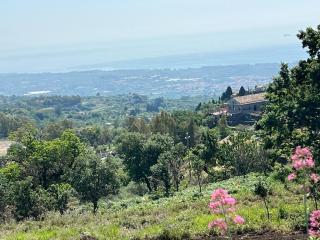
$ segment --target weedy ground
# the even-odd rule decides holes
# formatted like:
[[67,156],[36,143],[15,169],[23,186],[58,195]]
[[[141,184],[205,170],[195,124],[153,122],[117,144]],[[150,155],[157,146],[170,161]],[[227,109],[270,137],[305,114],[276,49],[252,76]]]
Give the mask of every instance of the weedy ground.
[[[56,213],[49,213],[40,221],[29,220],[18,223],[12,222],[0,225],[0,239],[7,240],[47,240],[52,239],[59,240],[80,239],[84,234],[100,240],[107,239],[178,239],[216,239],[214,230],[208,230],[208,223],[214,219],[208,208],[211,192],[218,187],[226,188],[238,201],[237,212],[246,219],[246,224],[231,230],[236,235],[243,236],[253,234],[276,232],[277,236],[303,230],[304,221],[303,214],[302,197],[288,190],[282,183],[272,180],[272,194],[269,199],[271,219],[268,220],[262,200],[253,193],[254,185],[257,181],[257,176],[253,174],[246,177],[237,177],[221,182],[205,185],[202,195],[198,193],[198,188],[192,187],[182,190],[171,197],[155,199],[151,196],[135,197],[122,200],[102,202],[98,215],[93,215],[90,211],[89,205],[82,205],[63,215]],[[313,204],[309,199],[309,207],[313,210]]]

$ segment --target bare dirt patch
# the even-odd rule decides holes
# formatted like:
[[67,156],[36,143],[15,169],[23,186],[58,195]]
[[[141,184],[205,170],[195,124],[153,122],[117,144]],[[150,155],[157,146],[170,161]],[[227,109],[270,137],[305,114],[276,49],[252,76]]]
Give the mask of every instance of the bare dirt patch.
[[7,153],[8,148],[10,147],[12,143],[11,141],[1,140],[0,141],[0,156],[5,156]]
[[245,240],[279,240],[304,240],[308,239],[308,236],[305,234],[299,232],[295,233],[286,234],[282,234],[275,232],[269,232],[271,233],[266,233],[259,235],[256,234],[254,235],[240,236],[237,238],[234,239]]
[[[281,233],[277,232],[266,232],[262,233],[250,233],[237,236],[233,236],[233,240],[307,240],[308,238],[309,237],[305,234],[300,232],[294,232],[286,234]],[[225,240],[228,238],[213,236],[203,236],[199,237],[193,239],[195,240]]]

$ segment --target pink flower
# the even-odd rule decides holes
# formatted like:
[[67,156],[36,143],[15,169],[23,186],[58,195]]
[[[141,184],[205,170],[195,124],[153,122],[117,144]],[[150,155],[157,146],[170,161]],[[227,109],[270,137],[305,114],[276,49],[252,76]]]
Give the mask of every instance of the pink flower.
[[315,183],[316,183],[320,180],[320,176],[318,174],[312,173],[310,176],[311,180]]
[[294,161],[298,159],[308,159],[313,157],[312,152],[311,154],[310,148],[307,147],[303,148],[301,146],[297,146],[299,147],[296,147],[294,155],[292,156],[292,160]]
[[297,176],[296,173],[292,173],[288,176],[288,180],[291,181],[295,179],[296,179]]
[[221,188],[219,188],[214,191],[211,196],[211,200],[209,204],[209,208],[212,209],[212,210],[214,214],[223,215],[224,219],[218,219],[209,223],[208,228],[214,228],[212,227],[218,228],[221,233],[225,234],[228,228],[228,225],[233,223],[236,224],[242,224],[245,222],[243,218],[242,217],[238,215],[234,216],[234,213],[236,210],[235,206],[237,202],[235,198],[234,198],[225,190]]
[[313,159],[311,157],[310,159],[306,159],[305,162],[306,167],[311,168],[313,168],[315,165],[315,163]]
[[309,235],[316,238],[320,237],[320,210],[315,210],[317,211],[313,211],[310,216],[310,222]]
[[213,209],[213,210],[220,207],[221,205],[221,203],[219,202],[210,202],[209,204],[209,208]]
[[299,170],[303,168],[304,166],[303,161],[301,160],[297,160],[293,162],[293,168],[297,170]]
[[229,195],[227,191],[221,188],[216,189],[212,194],[211,197],[212,200],[218,200],[228,197]]
[[221,201],[224,205],[228,205],[232,206],[236,204],[236,200],[234,198],[230,197],[227,197],[221,200]]
[[233,218],[233,220],[235,224],[239,224],[240,225],[245,223],[244,217],[243,219],[241,216],[237,215]]
[[291,158],[292,162],[292,165],[294,169],[299,170],[305,168],[313,168],[315,165],[315,163],[313,159],[313,156],[309,148],[301,148],[299,145],[295,150],[295,151]]
[[209,223],[208,227],[211,228],[218,228],[221,233],[224,234],[225,234],[225,231],[226,233],[228,227],[227,226],[227,222],[226,224],[225,220],[221,219],[216,219],[218,220],[215,220]]

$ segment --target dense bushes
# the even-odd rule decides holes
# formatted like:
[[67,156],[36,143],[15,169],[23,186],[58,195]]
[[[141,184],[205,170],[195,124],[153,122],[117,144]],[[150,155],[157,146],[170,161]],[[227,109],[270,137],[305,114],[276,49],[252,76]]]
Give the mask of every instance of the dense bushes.
[[95,212],[97,208],[99,199],[110,194],[115,194],[119,188],[118,173],[119,169],[118,165],[111,157],[103,160],[97,156],[92,150],[87,150],[85,146],[75,134],[68,130],[62,133],[60,137],[53,140],[39,140],[31,134],[21,138],[21,144],[14,144],[8,152],[8,156],[4,160],[4,165],[0,170],[0,176],[1,182],[0,186],[1,198],[0,212],[3,217],[7,214],[12,214],[18,221],[29,217],[38,218],[42,216],[45,212],[53,210],[58,211],[62,214],[67,210],[70,197],[79,195],[82,200],[92,202],[94,207]]

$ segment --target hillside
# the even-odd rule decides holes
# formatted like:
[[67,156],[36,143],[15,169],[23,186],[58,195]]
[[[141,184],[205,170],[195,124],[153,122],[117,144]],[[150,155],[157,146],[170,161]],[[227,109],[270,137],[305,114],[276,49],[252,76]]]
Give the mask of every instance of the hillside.
[[[260,177],[253,174],[245,178],[237,177],[229,180],[207,185],[204,189],[203,194],[199,194],[197,187],[189,187],[176,193],[172,197],[156,199],[153,195],[146,195],[142,197],[133,197],[124,192],[116,199],[107,201],[101,204],[101,209],[96,217],[90,211],[90,206],[86,206],[61,216],[57,213],[50,213],[45,216],[43,221],[30,221],[17,224],[5,224],[0,231],[1,239],[6,240],[29,239],[40,240],[87,239],[97,239],[101,240],[120,239],[126,240],[133,239],[198,239],[219,239],[214,232],[207,228],[208,224],[214,217],[210,212],[208,206],[211,192],[218,187],[226,188],[237,198],[239,213],[246,218],[246,224],[237,230],[242,239],[307,239],[302,233],[293,233],[302,228],[303,224],[301,199],[286,189],[282,183],[270,178],[274,190],[270,199],[271,221],[267,220],[266,213],[262,201],[252,193],[255,185]],[[85,235],[93,238],[80,238]],[[264,232],[264,237],[260,235]]]

